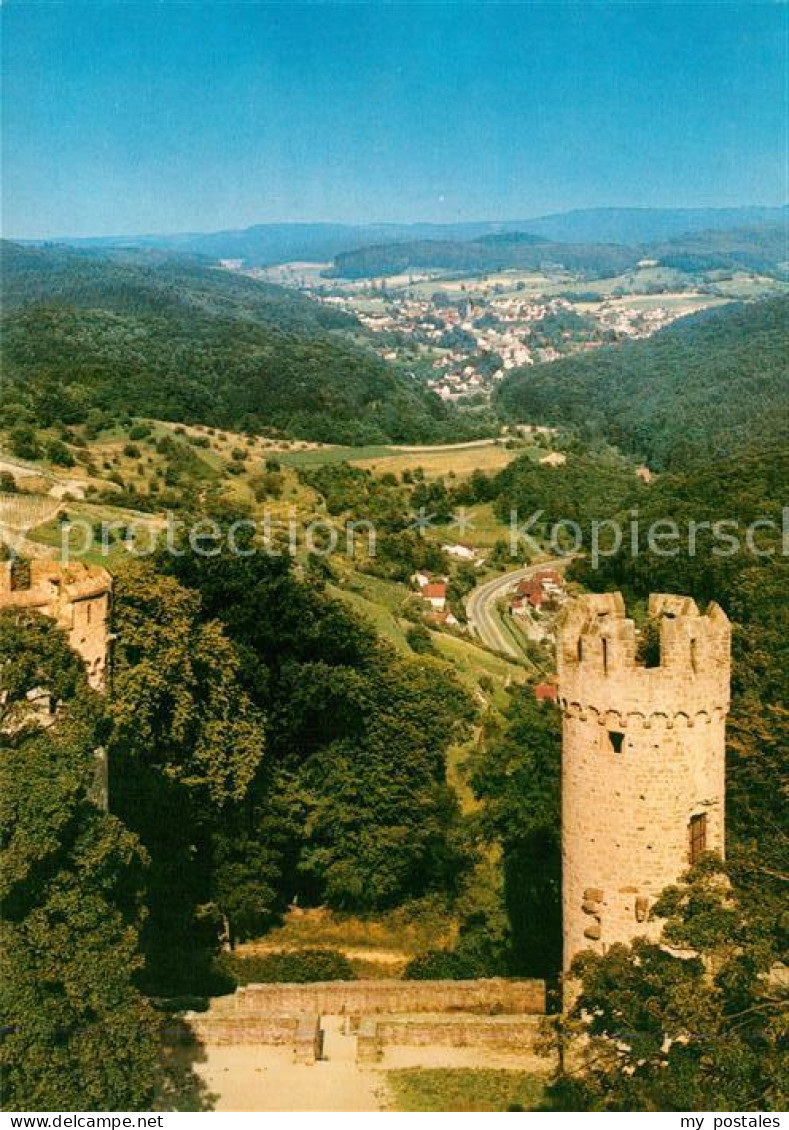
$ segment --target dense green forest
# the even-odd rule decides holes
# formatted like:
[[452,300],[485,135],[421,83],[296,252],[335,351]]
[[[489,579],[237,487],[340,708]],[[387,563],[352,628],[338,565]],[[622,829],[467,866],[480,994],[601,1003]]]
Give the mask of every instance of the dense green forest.
[[[4,1107],[14,1109],[148,1109],[159,1060],[159,1035],[154,1011],[133,980],[143,967],[138,938],[145,913],[146,854],[138,839],[114,816],[103,812],[94,802],[95,749],[102,738],[102,702],[88,687],[81,659],[69,649],[64,633],[35,612],[0,612],[2,728],[0,732],[0,802],[4,833],[0,853],[0,888],[3,903],[0,996],[3,1030],[0,1046]],[[31,717],[29,698],[44,680],[62,706],[58,719],[51,727]]]
[[111,310],[119,314],[143,315],[190,311],[234,319],[299,333],[358,327],[354,317],[313,301],[301,294],[214,266],[211,261],[160,252],[111,249],[100,252],[77,251],[54,244],[36,248],[3,241],[0,245],[3,305],[5,311],[37,306]]
[[[0,618],[3,803],[9,835],[3,840],[4,920],[10,978],[3,1003],[4,1022],[15,1035],[4,1047],[9,1102],[24,1108],[34,1095],[38,1110],[75,1106],[87,1094],[95,1108],[148,1106],[155,1079],[156,1022],[146,998],[228,991],[233,985],[232,967],[216,962],[223,934],[236,941],[264,931],[293,902],[369,913],[432,895],[444,899],[460,889],[474,853],[463,837],[458,802],[446,779],[446,750],[469,730],[477,709],[447,664],[429,656],[401,656],[326,592],[315,575],[300,579],[287,559],[225,554],[216,558],[162,556],[157,562],[129,561],[115,576],[113,627],[117,633],[112,684],[106,699],[87,690],[82,666],[55,625],[33,613],[6,612]],[[109,751],[111,816],[92,803],[93,749],[100,739]],[[54,723],[42,728],[27,707],[29,693],[44,680],[63,704]],[[42,976],[40,943],[49,928],[60,939]],[[93,1043],[102,1033],[120,1045],[113,1057],[94,1055]],[[78,994],[71,1003],[51,991],[52,983]],[[59,1052],[48,1061],[52,1040]]]
[[779,278],[785,278],[787,269],[786,247],[787,233],[786,222],[752,227],[733,228],[726,230],[710,230],[691,233],[649,245],[649,255],[659,259],[663,266],[691,272],[742,269]]
[[789,384],[785,368],[789,347],[789,298],[779,298],[757,303],[731,306],[680,320],[650,338],[600,350],[593,353],[511,373],[502,383],[496,400],[501,411],[515,419],[577,428],[586,437],[602,437],[645,459],[653,469],[679,468],[732,454],[758,441],[766,445],[789,442]]
[[144,267],[125,256],[100,257],[57,249],[33,250],[5,244],[3,261],[4,317],[4,402],[17,403],[35,426],[81,423],[91,408],[117,416],[136,415],[250,431],[278,429],[301,438],[343,443],[426,442],[475,436],[485,431],[485,422],[447,406],[418,382],[400,374],[342,334],[355,321],[287,291],[192,263],[145,261]]
[[383,275],[395,275],[416,270],[442,269],[473,272],[495,271],[510,268],[537,269],[544,266],[561,266],[595,277],[615,275],[636,265],[642,254],[637,249],[615,244],[587,244],[553,243],[538,237],[515,233],[511,235],[496,235],[471,241],[451,241],[425,240],[417,242],[371,246],[336,256],[332,273],[345,278],[362,278]]

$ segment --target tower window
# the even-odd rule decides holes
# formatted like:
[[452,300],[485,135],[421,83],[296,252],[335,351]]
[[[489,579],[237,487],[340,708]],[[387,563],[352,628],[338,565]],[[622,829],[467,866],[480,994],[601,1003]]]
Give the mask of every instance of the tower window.
[[706,851],[707,845],[707,814],[699,814],[691,817],[688,828],[689,830],[689,861],[691,865],[697,863],[702,854]]
[[608,731],[608,737],[610,746],[615,753],[620,753],[622,750],[625,736],[624,733],[617,731]]

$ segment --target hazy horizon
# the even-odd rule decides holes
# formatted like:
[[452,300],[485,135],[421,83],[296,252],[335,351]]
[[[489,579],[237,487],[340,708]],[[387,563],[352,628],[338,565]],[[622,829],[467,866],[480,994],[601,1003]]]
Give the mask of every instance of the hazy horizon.
[[502,222],[599,207],[691,208],[783,205],[787,198],[785,118],[786,6],[727,3],[723,20],[717,7],[687,3],[490,5],[486,4],[201,4],[117,3],[28,4],[12,0],[3,6],[4,229],[9,238],[46,239],[213,232],[269,223],[420,223]]
[[760,201],[744,201],[738,204],[697,206],[689,205],[648,205],[614,204],[551,210],[539,214],[518,216],[509,215],[499,216],[481,215],[455,220],[451,219],[431,220],[420,217],[408,220],[374,218],[362,220],[314,219],[292,218],[256,221],[246,224],[229,224],[221,228],[182,228],[173,230],[81,233],[63,232],[45,235],[16,235],[4,231],[2,237],[11,241],[40,242],[148,239],[186,237],[247,230],[258,227],[294,227],[361,228],[443,226],[471,226],[521,223],[525,224],[552,217],[588,212],[695,212],[699,211],[722,212],[757,209],[789,210],[789,201],[776,204],[766,204]]

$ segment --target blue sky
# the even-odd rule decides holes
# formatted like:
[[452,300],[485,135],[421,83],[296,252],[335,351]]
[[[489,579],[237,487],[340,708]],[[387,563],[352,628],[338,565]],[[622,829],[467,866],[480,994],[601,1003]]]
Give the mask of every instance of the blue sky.
[[151,2],[7,0],[3,6],[4,228],[6,235],[25,237],[205,230],[284,220],[391,221],[522,218],[574,207],[618,205],[687,206],[785,203],[787,195],[787,5],[778,3],[563,3],[361,3]]

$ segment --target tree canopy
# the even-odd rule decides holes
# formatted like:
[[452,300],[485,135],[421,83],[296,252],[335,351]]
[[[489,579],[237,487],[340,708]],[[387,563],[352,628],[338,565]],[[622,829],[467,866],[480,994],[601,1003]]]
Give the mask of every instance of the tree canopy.
[[0,813],[4,830],[0,859],[2,959],[0,998],[4,1036],[0,1046],[4,1107],[25,1110],[99,1109],[103,1110],[150,1109],[158,1065],[159,1036],[156,1016],[133,982],[142,962],[137,939],[143,916],[145,854],[138,841],[116,818],[97,808],[92,798],[100,716],[77,657],[70,654],[61,631],[40,616],[5,612],[0,619],[0,669],[13,672],[12,699],[18,703],[25,690],[43,686],[56,694],[60,705],[56,717],[0,730]]
[[789,298],[783,297],[755,303],[729,306],[679,320],[649,338],[510,373],[500,387],[496,400],[501,411],[513,419],[575,428],[588,436],[602,436],[645,459],[654,470],[677,470],[732,455],[755,444],[785,446],[789,440],[789,409],[785,365],[789,338]]

